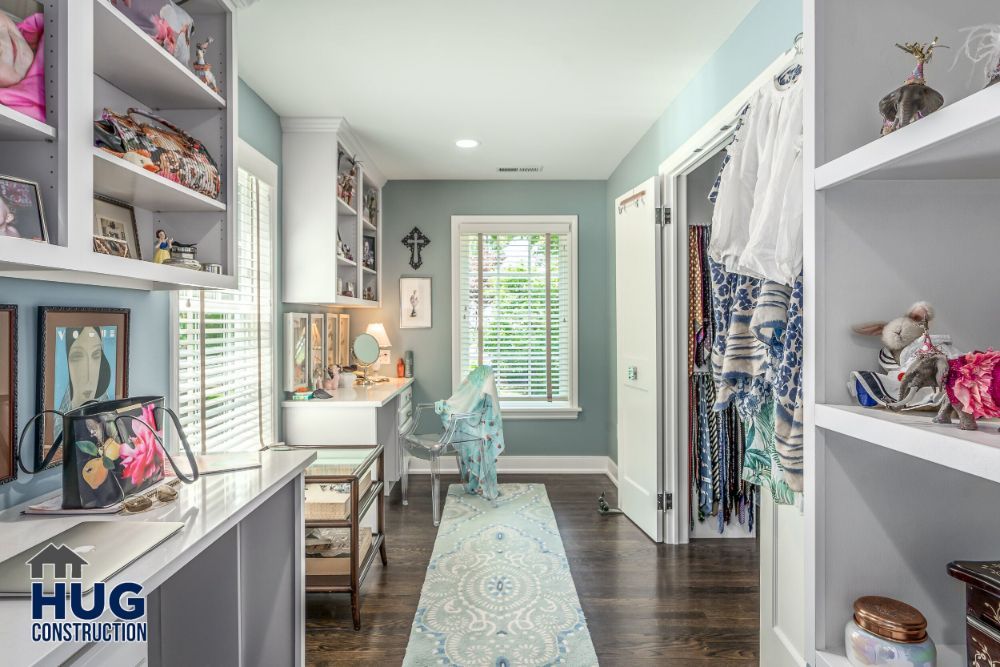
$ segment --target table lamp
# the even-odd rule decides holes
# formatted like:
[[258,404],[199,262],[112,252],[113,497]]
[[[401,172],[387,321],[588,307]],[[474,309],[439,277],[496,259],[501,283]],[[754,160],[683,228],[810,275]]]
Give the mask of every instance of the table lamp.
[[376,370],[384,363],[391,363],[389,348],[391,348],[391,343],[387,335],[384,325],[381,323],[371,323],[366,327],[366,332],[376,338],[379,344],[380,352],[378,362],[372,367]]

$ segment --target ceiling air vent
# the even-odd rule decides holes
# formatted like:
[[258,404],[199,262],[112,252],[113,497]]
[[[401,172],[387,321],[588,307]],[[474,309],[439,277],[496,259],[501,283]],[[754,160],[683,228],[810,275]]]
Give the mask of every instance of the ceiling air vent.
[[541,173],[543,170],[543,166],[522,166],[518,167],[498,167],[497,171],[502,174],[522,174]]

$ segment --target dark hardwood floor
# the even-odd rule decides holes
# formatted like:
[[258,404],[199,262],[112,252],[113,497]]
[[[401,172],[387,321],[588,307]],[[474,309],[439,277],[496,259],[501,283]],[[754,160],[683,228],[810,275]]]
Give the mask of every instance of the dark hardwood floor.
[[[614,487],[605,476],[525,475],[501,477],[501,482],[540,482],[546,485],[598,657],[602,666],[677,665],[741,666],[758,664],[758,555],[754,540],[701,540],[685,546],[656,545],[623,516],[603,517],[596,513],[596,497],[606,488],[612,506],[616,501]],[[410,506],[402,507],[397,486],[385,509],[389,566],[384,569],[377,563],[369,574],[362,593],[362,630],[353,631],[348,595],[310,594],[307,598],[307,663],[314,666],[366,665],[399,665],[403,658],[436,532],[431,523],[429,476],[411,476]]]

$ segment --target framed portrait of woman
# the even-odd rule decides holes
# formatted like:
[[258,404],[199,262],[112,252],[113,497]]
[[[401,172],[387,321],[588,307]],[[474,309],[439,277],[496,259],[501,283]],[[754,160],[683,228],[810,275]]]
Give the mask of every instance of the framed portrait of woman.
[[[64,413],[88,403],[124,398],[128,395],[129,337],[130,310],[126,309],[58,307],[39,306],[39,330],[38,409]],[[61,437],[62,423],[58,416],[49,414],[42,419],[43,426],[38,431],[35,466],[39,469],[52,446]],[[48,465],[58,465],[62,460],[61,449]]]
[[17,305],[0,305],[0,484],[16,479],[15,451],[17,422],[16,417],[17,389]]

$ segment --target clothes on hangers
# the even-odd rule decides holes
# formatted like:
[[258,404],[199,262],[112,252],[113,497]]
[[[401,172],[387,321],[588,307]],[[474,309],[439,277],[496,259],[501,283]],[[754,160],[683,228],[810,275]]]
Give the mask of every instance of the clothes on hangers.
[[801,269],[802,259],[801,233],[802,219],[802,115],[803,89],[789,71],[784,74],[789,85],[780,88],[777,82],[766,83],[749,102],[747,112],[727,152],[728,159],[721,174],[713,217],[713,239],[709,255],[728,271],[776,281],[790,286]]

